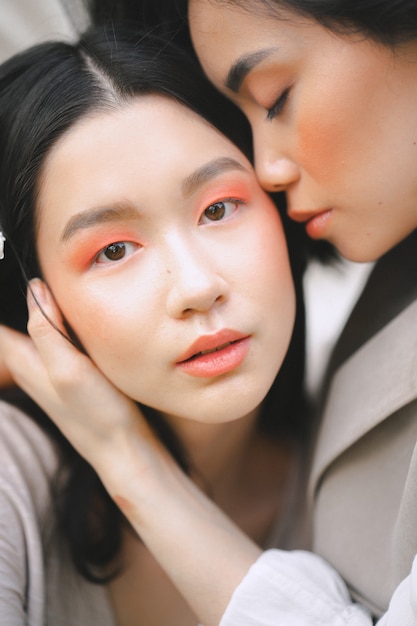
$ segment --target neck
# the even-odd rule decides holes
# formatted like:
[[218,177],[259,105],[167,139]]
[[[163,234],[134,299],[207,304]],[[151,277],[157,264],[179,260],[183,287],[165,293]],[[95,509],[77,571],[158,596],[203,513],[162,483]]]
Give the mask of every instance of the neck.
[[204,489],[208,488],[212,494],[219,494],[234,488],[239,479],[247,461],[248,451],[256,438],[257,424],[260,409],[258,408],[243,417],[232,422],[211,424],[194,422],[179,418],[166,417],[183,446],[191,463],[193,479]]

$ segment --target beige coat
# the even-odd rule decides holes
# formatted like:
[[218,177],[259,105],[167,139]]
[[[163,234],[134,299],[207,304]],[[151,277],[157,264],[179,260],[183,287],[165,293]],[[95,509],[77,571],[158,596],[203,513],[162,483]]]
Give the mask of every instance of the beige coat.
[[[367,306],[376,309],[369,314],[370,338],[363,343],[363,337],[352,337],[353,354],[347,356],[336,370],[331,383],[313,465],[310,492],[314,513],[314,529],[313,550],[328,560],[345,579],[354,598],[366,604],[377,617],[386,611],[391,597],[398,584],[409,574],[413,559],[417,552],[417,260],[417,235],[416,231],[400,248],[386,257],[378,280],[380,295],[371,294]],[[343,349],[349,351],[349,336],[346,336]],[[363,318],[363,303],[359,303],[359,317]]]

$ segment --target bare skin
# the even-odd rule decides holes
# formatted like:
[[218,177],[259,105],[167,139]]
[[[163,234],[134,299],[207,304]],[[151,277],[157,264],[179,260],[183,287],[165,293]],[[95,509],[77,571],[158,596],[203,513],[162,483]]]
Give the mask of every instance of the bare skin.
[[0,388],[7,388],[13,386],[14,382],[11,374],[7,367],[3,357],[0,356]]
[[[417,194],[417,116],[414,104],[417,96],[417,44],[415,39],[394,49],[374,42],[365,36],[339,36],[312,20],[280,7],[281,20],[272,13],[257,11],[257,3],[247,3],[247,11],[232,3],[191,0],[189,15],[190,27],[195,49],[205,72],[215,86],[242,109],[252,126],[256,172],[261,185],[269,191],[285,191],[289,217],[306,225],[307,234],[312,238],[329,240],[346,259],[359,262],[374,261],[411,233],[417,226],[416,198]],[[373,98],[362,97],[369,91]]]
[[[261,552],[260,548],[271,529],[271,522],[280,510],[286,508],[291,489],[291,472],[294,460],[293,451],[258,440],[250,452],[257,470],[252,476],[248,494],[237,487],[237,480],[248,487],[248,466],[243,463],[217,498],[224,512],[185,476],[147,426],[135,404],[118,391],[95,367],[89,359],[74,348],[46,321],[33,299],[29,297],[29,338],[3,327],[0,328],[0,349],[15,380],[51,417],[78,450],[96,469],[106,487],[146,547],[127,531],[123,550],[129,557],[125,573],[109,586],[109,597],[119,624],[123,626],[135,626],[137,614],[147,615],[146,626],[172,624],[173,614],[178,615],[177,624],[195,626],[196,618],[207,626],[217,625],[235,588]],[[47,315],[59,327],[63,322],[48,289],[41,281],[34,280],[33,290]],[[253,507],[253,493],[265,478],[266,469],[273,462],[276,469],[270,473],[271,480],[259,494],[257,505]],[[131,586],[132,577],[140,576],[146,567],[149,587]],[[94,403],[94,416],[91,405],[92,389],[96,398],[102,401]],[[157,601],[166,593],[167,603]],[[227,545],[227,551],[218,549],[218,545]],[[195,563],[204,563],[204,567],[196,567]],[[169,534],[165,527],[169,518]]]
[[[234,590],[272,531],[276,519],[287,519],[297,458],[293,447],[260,436],[258,422],[261,404],[279,371],[290,341],[295,313],[295,296],[283,229],[274,204],[259,186],[249,162],[235,146],[197,116],[171,100],[153,97],[135,100],[119,109],[95,115],[75,125],[55,144],[45,160],[36,208],[38,220],[36,245],[44,281],[33,280],[29,297],[29,339],[3,328],[0,350],[18,385],[44,409],[82,456],[89,461],[143,543],[126,531],[121,557],[122,574],[108,587],[117,622],[126,626],[157,624],[217,624]],[[135,402],[152,407],[163,415],[190,457],[190,479],[185,476],[142,418]],[[60,311],[92,361],[67,341]],[[229,561],[234,542],[239,543],[239,557]],[[229,547],[218,554],[218,545]]]
[[[6,328],[0,328],[0,348],[17,384],[29,394],[46,411],[81,454],[93,464],[110,494],[122,510],[134,529],[141,537],[159,564],[167,573],[194,613],[204,620],[205,626],[216,626],[232,592],[261,550],[248,538],[207,498],[177,466],[143,420],[135,404],[118,391],[95,367],[90,360],[69,345],[47,322],[33,301],[29,298],[30,319],[29,323],[30,339]],[[60,316],[48,291],[39,284],[34,285],[37,298],[50,318],[60,324]],[[233,551],[233,543],[237,542],[240,559],[231,561],[224,551],[217,555],[216,545],[225,542]],[[193,567],[189,560],[207,563],[190,581],[188,573]],[[95,397],[100,399],[91,411],[92,389]],[[170,534],[166,535],[166,520],[170,518]],[[217,571],[228,572],[220,581],[217,576]],[[210,577],[212,582],[211,588],[202,594]],[[84,380],[84,386],[77,385],[76,380]],[[191,517],[187,512],[194,509],[195,515]],[[179,562],[184,566],[180,570],[176,566]],[[116,461],[124,457],[123,465]],[[203,543],[200,539],[203,534],[206,539]],[[89,420],[83,419],[86,414],[90,416]],[[133,624],[134,615],[129,612]],[[183,545],[188,545],[184,554]],[[173,543],[172,535],[178,539]]]
[[[108,590],[114,612],[121,626],[134,626],[137,622],[136,617],[140,614],[140,623],[149,626],[156,626],[177,624],[183,626],[196,626],[199,620],[195,613],[147,548],[128,527],[125,531],[121,558],[124,568],[122,574],[109,583]],[[289,495],[288,475],[294,460],[291,450],[265,445],[259,439],[257,448],[253,446],[245,467],[253,467],[253,461],[257,460],[258,475],[249,477],[250,471],[243,472],[240,482],[246,489],[239,488],[234,481],[230,482],[230,489],[223,489],[221,500],[214,498],[217,505],[251,538],[260,546],[264,546],[277,518],[281,514],[284,518],[287,505],[286,496]],[[274,466],[273,473],[267,485],[260,481],[269,461],[269,470]],[[256,498],[254,492],[255,488],[258,492]],[[205,537],[200,537],[201,541],[205,542]],[[201,567],[206,567],[202,562]]]

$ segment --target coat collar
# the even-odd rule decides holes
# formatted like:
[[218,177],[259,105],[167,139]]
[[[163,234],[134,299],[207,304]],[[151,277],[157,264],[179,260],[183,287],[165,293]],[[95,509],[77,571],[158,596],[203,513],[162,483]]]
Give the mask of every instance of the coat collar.
[[328,399],[318,437],[313,463],[309,490],[312,495],[321,476],[331,462],[356,441],[377,425],[417,397],[417,299],[353,354],[336,372],[329,390]]

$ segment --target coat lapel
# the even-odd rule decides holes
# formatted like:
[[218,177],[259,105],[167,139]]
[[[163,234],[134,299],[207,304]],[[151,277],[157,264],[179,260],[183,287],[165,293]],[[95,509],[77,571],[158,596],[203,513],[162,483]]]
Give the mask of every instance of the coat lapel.
[[417,229],[411,235],[382,257],[376,264],[361,295],[358,300],[334,349],[328,367],[327,378],[330,379],[334,371],[344,362],[362,345],[393,319],[417,297]]
[[410,236],[389,252],[377,262],[359,299],[333,351],[326,374],[322,392],[320,428],[314,457],[310,483],[311,492],[325,468],[344,450],[376,425],[415,397],[417,381],[417,229]]
[[356,441],[382,421],[417,397],[417,299],[400,314],[353,354],[337,371],[329,389],[329,397],[318,438],[311,476],[310,495],[314,490],[320,477],[331,462]]

